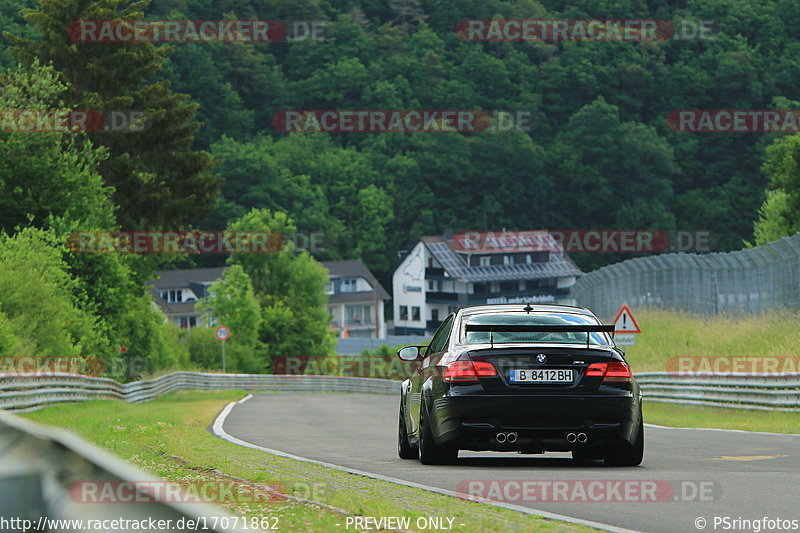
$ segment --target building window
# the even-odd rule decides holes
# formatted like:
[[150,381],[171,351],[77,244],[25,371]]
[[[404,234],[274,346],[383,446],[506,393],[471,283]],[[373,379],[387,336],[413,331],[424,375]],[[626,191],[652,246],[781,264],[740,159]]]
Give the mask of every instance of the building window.
[[487,284],[485,283],[474,283],[473,288],[474,288],[473,292],[476,294],[481,294],[487,292]]
[[402,305],[400,306],[399,307],[399,319],[407,321],[408,319],[408,306]]
[[503,258],[503,265],[513,265],[514,261],[513,260],[513,256],[509,255],[504,255]]
[[349,305],[345,307],[346,323],[352,325],[372,324],[371,315],[371,307],[366,305]]
[[526,257],[526,263],[531,264],[533,262],[531,254],[527,254]]
[[179,303],[183,301],[183,291],[179,289],[175,290],[163,291],[161,293],[161,298],[168,303]]
[[412,321],[420,321],[421,317],[420,311],[420,307],[418,306],[412,306]]
[[436,290],[434,281],[429,281],[428,284],[428,291],[432,291],[431,292]]
[[333,280],[329,280],[325,287],[325,293],[330,295],[335,293],[334,292],[334,284]]
[[356,292],[356,279],[344,279],[341,281],[340,290],[342,292]]
[[525,281],[519,281],[518,284],[518,290],[520,291],[524,291],[525,289]]
[[494,282],[490,282],[490,291],[488,291],[492,293],[496,293],[500,292],[500,286],[499,282],[493,281]]
[[481,256],[479,259],[479,266],[491,266],[491,257],[489,256]]
[[439,322],[439,309],[435,308],[431,309],[431,321],[435,323]]

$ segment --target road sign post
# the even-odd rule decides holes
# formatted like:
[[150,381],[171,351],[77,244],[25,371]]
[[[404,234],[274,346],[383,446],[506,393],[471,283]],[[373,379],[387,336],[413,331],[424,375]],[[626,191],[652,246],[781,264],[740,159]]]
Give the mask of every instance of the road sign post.
[[224,326],[221,326],[216,329],[215,334],[216,338],[221,341],[222,359],[223,373],[226,373],[225,343],[225,342],[230,336],[230,329]]
[[623,304],[614,319],[615,331],[614,340],[616,345],[623,346],[631,346],[636,344],[636,335],[642,332],[630,308],[627,304]]

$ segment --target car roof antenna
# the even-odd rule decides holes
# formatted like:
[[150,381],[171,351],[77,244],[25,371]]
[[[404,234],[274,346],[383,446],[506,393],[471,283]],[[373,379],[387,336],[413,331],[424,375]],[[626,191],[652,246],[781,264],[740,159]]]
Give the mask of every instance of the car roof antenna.
[[534,310],[534,309],[528,302],[525,307],[522,309],[528,314]]

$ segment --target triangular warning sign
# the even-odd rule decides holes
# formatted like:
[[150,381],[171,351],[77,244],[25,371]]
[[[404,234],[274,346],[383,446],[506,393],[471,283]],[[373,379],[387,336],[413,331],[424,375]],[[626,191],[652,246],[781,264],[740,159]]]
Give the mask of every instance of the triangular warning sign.
[[615,328],[615,333],[633,333],[637,334],[642,332],[632,313],[628,305],[627,304],[623,304],[613,321]]

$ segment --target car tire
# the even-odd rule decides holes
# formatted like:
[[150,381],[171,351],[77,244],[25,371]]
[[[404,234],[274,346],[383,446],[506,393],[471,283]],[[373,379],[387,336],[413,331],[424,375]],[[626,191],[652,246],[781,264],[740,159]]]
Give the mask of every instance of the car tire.
[[420,435],[419,440],[419,459],[422,464],[430,465],[443,464],[449,464],[455,461],[458,455],[458,450],[455,448],[446,448],[438,446],[435,442],[427,417],[424,413],[424,405],[420,410],[420,427],[419,431]]
[[586,461],[599,460],[604,459],[605,451],[603,448],[594,448],[594,449],[572,450],[572,459],[579,461]]
[[398,454],[401,459],[416,459],[420,456],[417,448],[410,445],[408,440],[408,436],[402,407],[399,412],[398,441]]
[[644,433],[643,424],[640,417],[640,421],[637,438],[634,443],[630,444],[624,441],[615,447],[610,448],[604,458],[604,461],[607,466],[636,466],[640,465],[643,459],[644,449]]

